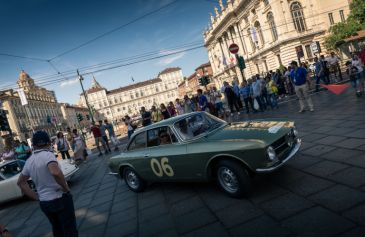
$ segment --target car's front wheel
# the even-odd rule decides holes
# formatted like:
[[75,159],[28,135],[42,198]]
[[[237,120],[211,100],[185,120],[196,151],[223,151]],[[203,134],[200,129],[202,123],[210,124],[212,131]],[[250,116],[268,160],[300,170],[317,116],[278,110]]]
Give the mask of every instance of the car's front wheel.
[[133,168],[127,167],[123,169],[123,178],[125,181],[130,190],[134,191],[135,192],[141,192],[145,190],[146,184],[144,180],[137,174]]
[[223,160],[218,163],[216,171],[217,178],[218,184],[222,190],[232,197],[239,198],[246,197],[250,193],[251,187],[251,182],[250,177],[247,170],[243,166],[237,162],[229,160]]

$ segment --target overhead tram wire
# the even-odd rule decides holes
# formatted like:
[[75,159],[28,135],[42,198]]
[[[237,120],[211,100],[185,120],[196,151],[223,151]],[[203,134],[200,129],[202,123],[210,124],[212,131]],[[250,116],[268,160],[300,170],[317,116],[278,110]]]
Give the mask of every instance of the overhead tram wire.
[[16,58],[29,59],[27,60],[40,61],[45,62],[48,60],[34,57],[23,56],[17,55],[6,53],[0,53],[0,56],[11,57]]
[[[61,81],[66,80],[65,77],[63,80],[60,78],[60,74],[57,72],[58,73],[49,77],[56,78],[51,80],[45,79],[43,80],[45,81],[40,82],[41,84],[48,85],[48,83],[53,84],[58,82]],[[231,38],[231,40],[246,36],[247,37],[251,37],[251,34],[244,34],[246,30],[242,30],[239,32],[243,33],[239,36]],[[305,18],[306,19],[312,18],[323,14],[331,11],[327,11],[316,14],[314,14],[310,16]],[[276,27],[284,26],[289,24],[293,22],[286,22],[283,24],[277,24]],[[261,31],[271,30],[271,27],[267,28],[261,28]],[[91,67],[98,67],[98,64],[91,66],[87,66],[84,68]],[[68,75],[71,75],[74,70],[73,70],[68,73],[62,72]],[[208,46],[212,44],[213,44],[213,42],[207,45],[204,44],[200,47]],[[75,77],[74,74],[73,76],[68,78],[66,76],[67,80]],[[287,31],[286,33],[288,33],[296,31],[295,29],[291,31]],[[337,9],[341,9],[346,6],[341,6],[343,7],[338,7]],[[151,60],[153,59],[149,59],[145,60],[141,60],[144,61],[146,61]],[[131,56],[130,58],[137,57],[135,56]],[[87,74],[94,73],[94,71],[91,72]],[[107,64],[108,62],[104,63],[99,64]],[[161,57],[166,57],[163,55],[161,55]],[[158,52],[162,51],[161,49],[160,51],[156,51]],[[105,71],[103,68],[102,71]],[[1,87],[0,90],[3,90]],[[163,49],[167,51],[169,50]],[[135,64],[134,62],[131,64]],[[335,10],[334,8],[332,11]],[[118,67],[117,65],[116,69]],[[169,56],[171,55],[166,55]]]
[[[83,73],[83,75],[89,75],[93,73],[109,70],[113,69],[127,66],[144,62],[161,58],[170,56],[181,53],[198,49],[204,47],[204,45],[199,45],[201,46],[197,46],[189,48],[183,50],[179,50],[174,52],[164,54],[153,57],[146,58],[141,60],[134,61],[110,67],[100,69]],[[63,79],[59,78],[39,83],[38,82],[38,86],[45,86],[58,83],[64,81],[75,78],[77,76],[75,72],[75,75],[70,76],[66,77],[65,75]],[[15,88],[6,88],[9,89],[17,89]],[[57,69],[57,68],[55,70],[59,71]]]
[[49,59],[49,61],[52,61],[57,58],[61,57],[89,44],[97,40],[115,32],[123,28],[141,20],[162,10],[178,2],[180,0],[175,0],[171,2],[162,6],[155,10],[149,12],[130,21],[126,23],[111,30],[104,33],[73,48],[63,52]]

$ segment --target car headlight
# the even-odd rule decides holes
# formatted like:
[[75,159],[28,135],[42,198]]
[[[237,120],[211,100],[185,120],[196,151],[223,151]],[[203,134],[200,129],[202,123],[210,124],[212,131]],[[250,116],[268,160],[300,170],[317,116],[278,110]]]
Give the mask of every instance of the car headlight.
[[277,158],[276,153],[273,147],[269,146],[267,149],[267,153],[270,160],[271,161],[275,161]]

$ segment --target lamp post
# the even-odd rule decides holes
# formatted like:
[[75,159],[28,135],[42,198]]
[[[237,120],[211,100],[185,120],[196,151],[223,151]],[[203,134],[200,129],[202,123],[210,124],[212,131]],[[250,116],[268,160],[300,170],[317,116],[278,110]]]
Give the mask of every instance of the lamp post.
[[83,94],[86,104],[87,105],[89,114],[93,124],[95,122],[94,119],[93,114],[92,112],[89,104],[88,101],[85,90],[84,89],[82,81],[84,80],[82,76],[81,74],[80,76],[78,69],[77,72],[79,79],[80,83],[83,93]]

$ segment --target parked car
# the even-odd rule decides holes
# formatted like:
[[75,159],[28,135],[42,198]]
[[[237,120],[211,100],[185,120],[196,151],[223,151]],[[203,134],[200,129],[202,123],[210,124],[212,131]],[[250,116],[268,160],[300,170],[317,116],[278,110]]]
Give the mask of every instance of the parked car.
[[[18,176],[19,176],[25,163],[24,161],[20,160],[12,160],[8,161],[0,162],[0,203],[22,197],[23,195],[20,189],[17,185]],[[58,160],[59,164],[64,175],[67,181],[71,180],[72,175],[76,173],[80,169],[76,166],[71,164],[64,160]],[[36,191],[36,188],[34,184],[31,180],[28,180],[28,183],[31,188]]]
[[147,182],[196,181],[204,181],[216,179],[222,190],[232,197],[242,197],[249,194],[251,185],[250,179],[254,174],[259,173],[271,172],[279,168],[295,155],[301,146],[301,141],[292,121],[256,121],[228,123],[205,112],[194,112],[165,120],[140,129],[133,134],[126,148],[122,153],[111,158],[109,162],[109,166],[113,174],[119,174],[125,181],[130,190],[137,192],[144,191]]

